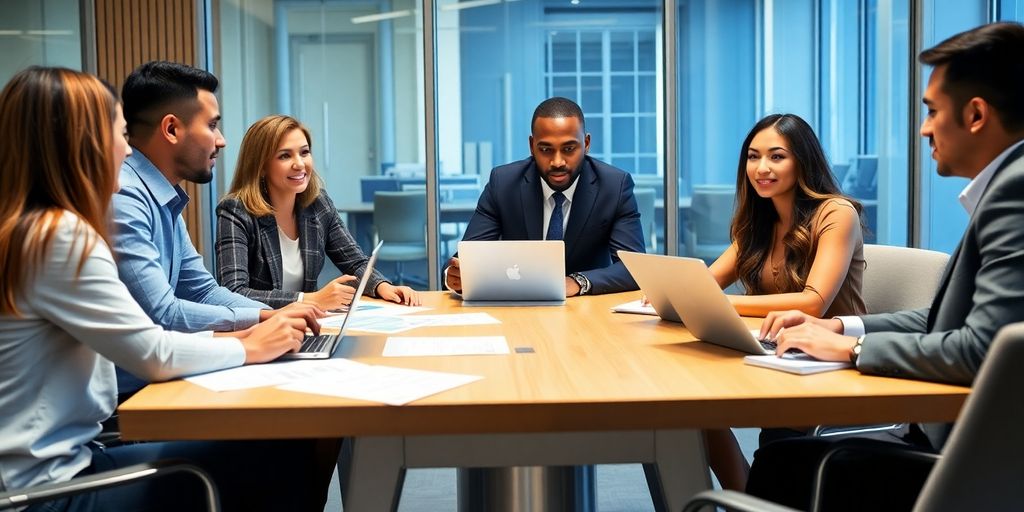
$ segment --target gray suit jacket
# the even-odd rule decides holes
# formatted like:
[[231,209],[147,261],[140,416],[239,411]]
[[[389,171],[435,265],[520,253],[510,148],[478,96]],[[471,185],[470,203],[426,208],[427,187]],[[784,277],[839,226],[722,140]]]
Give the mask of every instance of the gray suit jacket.
[[[971,385],[998,330],[1004,325],[1024,320],[1024,146],[1019,146],[1004,162],[993,176],[970,220],[964,236],[951,257],[932,305],[923,309],[862,317],[867,331],[857,368],[865,373]],[[948,435],[950,425],[926,425],[924,429],[935,448],[940,449]]]

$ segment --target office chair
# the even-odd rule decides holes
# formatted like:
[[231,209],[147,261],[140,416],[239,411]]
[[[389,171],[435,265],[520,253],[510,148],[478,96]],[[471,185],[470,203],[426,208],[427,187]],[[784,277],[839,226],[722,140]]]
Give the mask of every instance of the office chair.
[[730,246],[730,225],[735,205],[735,189],[733,185],[718,185],[707,184],[694,186],[688,224],[685,255],[702,259],[710,263]]
[[390,261],[396,264],[396,280],[398,284],[404,284],[403,263],[411,261],[425,260],[427,256],[425,229],[426,203],[425,190],[413,191],[389,192],[378,191],[374,195],[374,206],[373,221],[375,229],[373,245],[381,239],[385,242],[378,255],[378,261]]
[[187,473],[196,476],[203,484],[206,503],[208,511],[215,512],[220,509],[217,489],[211,478],[204,470],[181,459],[166,459],[131,466],[73,479],[67,482],[51,483],[28,488],[0,493],[0,510],[25,507],[35,504],[138,482],[146,479],[167,476],[177,473]]
[[864,248],[864,257],[866,264],[863,276],[863,296],[868,313],[888,313],[930,306],[939,286],[941,278],[949,259],[949,255],[935,251],[914,248],[866,244]]
[[637,202],[643,234],[645,242],[645,250],[649,253],[654,253],[657,249],[655,209],[655,189],[651,188],[634,188],[634,195]]
[[[917,512],[937,512],[971,510],[1017,510],[1024,504],[1024,422],[1024,401],[1020,392],[1024,387],[1024,372],[1019,371],[1024,364],[1024,321],[1003,327],[992,344],[941,456],[909,449],[898,444],[890,449],[871,447],[872,455],[880,458],[879,464],[884,464],[887,457],[932,462],[934,466],[918,496],[913,509]],[[714,505],[737,511],[788,511],[792,509],[734,491],[706,491],[696,495],[684,508],[683,512],[695,512],[706,506]],[[812,511],[820,511],[829,466],[839,453],[862,449],[856,446],[840,446],[827,453],[820,463],[816,481]]]
[[[946,253],[914,248],[865,244],[864,249],[865,268],[863,275],[863,299],[869,313],[889,313],[926,307],[930,305],[936,293],[949,258]],[[813,434],[820,437],[847,437],[895,433],[903,429],[905,423],[861,426],[818,426]]]

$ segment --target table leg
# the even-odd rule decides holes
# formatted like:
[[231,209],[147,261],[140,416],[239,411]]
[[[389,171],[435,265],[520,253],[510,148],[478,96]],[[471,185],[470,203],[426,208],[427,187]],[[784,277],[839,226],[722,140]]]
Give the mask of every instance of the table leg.
[[656,511],[680,511],[684,505],[695,493],[712,488],[702,431],[698,430],[670,430],[668,431],[655,431],[654,464],[643,464]]
[[338,461],[339,476],[344,512],[385,511],[396,511],[398,506],[406,469],[404,462],[404,443],[402,437],[360,437],[346,439]]

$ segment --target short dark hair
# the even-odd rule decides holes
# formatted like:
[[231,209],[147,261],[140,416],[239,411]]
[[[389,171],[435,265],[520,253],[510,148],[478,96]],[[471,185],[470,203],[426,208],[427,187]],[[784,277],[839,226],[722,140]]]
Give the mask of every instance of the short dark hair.
[[576,117],[580,122],[581,128],[586,132],[584,115],[581,108],[573,101],[567,98],[561,97],[553,97],[543,101],[536,107],[531,120],[531,132],[535,123],[538,118],[561,118]]
[[136,68],[127,78],[122,88],[121,96],[128,133],[132,136],[144,135],[145,131],[154,127],[159,120],[168,113],[173,113],[186,123],[199,108],[194,102],[200,89],[215,93],[219,84],[218,79],[207,71],[183,64],[166,61],[151,61]]
[[984,25],[955,35],[920,53],[918,62],[935,67],[946,65],[943,89],[953,100],[955,108],[959,110],[972,98],[979,97],[994,107],[1004,127],[1011,132],[1024,129],[1024,44],[1024,26],[1014,22],[999,22]]

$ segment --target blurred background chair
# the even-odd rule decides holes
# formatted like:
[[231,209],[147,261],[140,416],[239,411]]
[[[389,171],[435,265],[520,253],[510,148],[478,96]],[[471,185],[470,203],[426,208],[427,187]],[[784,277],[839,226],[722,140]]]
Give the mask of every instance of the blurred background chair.
[[380,239],[385,241],[378,255],[378,261],[394,263],[396,272],[395,279],[398,284],[404,284],[406,276],[404,274],[404,264],[413,261],[426,260],[427,254],[425,228],[426,204],[425,192],[421,190],[389,192],[379,191],[374,194],[374,211],[373,215],[374,233],[374,247]]
[[[1000,330],[992,344],[941,456],[913,450],[901,445],[893,445],[891,449],[871,447],[871,456],[883,465],[888,460],[918,460],[935,464],[918,495],[913,510],[917,512],[938,512],[972,510],[1019,510],[1024,502],[1024,439],[1024,409],[1020,392],[1024,387],[1024,372],[1019,371],[1024,364],[1024,322],[1005,326]],[[697,494],[684,508],[684,512],[695,512],[707,506],[716,506],[735,511],[788,511],[792,509],[732,491],[708,491]],[[821,490],[826,488],[829,467],[836,453],[864,449],[855,446],[840,446],[826,454],[819,468],[811,510],[819,511],[827,498]],[[860,482],[846,480],[842,485],[864,487]]]
[[657,252],[657,238],[655,211],[655,189],[651,188],[635,188],[634,193],[638,206],[645,244],[645,248],[646,252],[651,253]]
[[[950,256],[940,252],[914,248],[865,244],[864,249],[865,264],[862,293],[868,313],[891,313],[903,310],[917,309],[930,306],[939,286],[942,275]],[[813,434],[820,437],[834,437],[868,436],[878,438],[901,435],[907,424],[878,424],[858,426],[818,426]]]
[[167,459],[134,465],[123,468],[80,477],[64,482],[45,484],[33,487],[0,493],[0,510],[12,509],[69,497],[76,495],[134,483],[147,479],[181,473],[188,473],[199,479],[203,486],[207,510],[214,512],[220,510],[218,492],[214,483],[208,474],[200,468],[180,459]]
[[734,209],[735,189],[733,185],[702,184],[693,186],[692,204],[689,213],[686,234],[685,255],[702,259],[710,264],[730,246],[730,225]]
[[913,248],[867,244],[863,247],[866,266],[864,270],[863,296],[868,313],[887,313],[930,306],[933,300],[949,258],[947,254],[935,251]]

